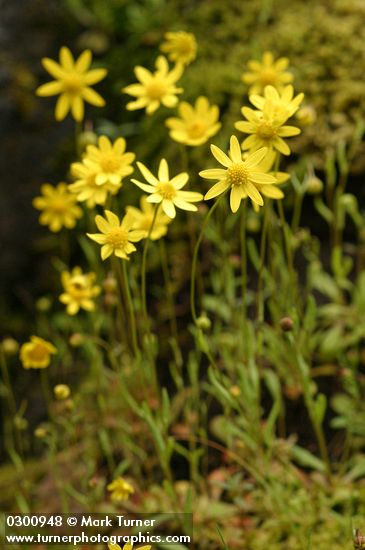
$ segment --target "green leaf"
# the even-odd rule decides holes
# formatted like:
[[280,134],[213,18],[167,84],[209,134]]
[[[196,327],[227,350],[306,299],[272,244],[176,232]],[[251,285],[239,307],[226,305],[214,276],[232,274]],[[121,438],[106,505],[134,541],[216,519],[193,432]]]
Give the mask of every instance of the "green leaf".
[[311,453],[307,450],[299,446],[295,445],[291,449],[292,458],[302,466],[310,468],[320,472],[326,472],[326,466],[323,461]]

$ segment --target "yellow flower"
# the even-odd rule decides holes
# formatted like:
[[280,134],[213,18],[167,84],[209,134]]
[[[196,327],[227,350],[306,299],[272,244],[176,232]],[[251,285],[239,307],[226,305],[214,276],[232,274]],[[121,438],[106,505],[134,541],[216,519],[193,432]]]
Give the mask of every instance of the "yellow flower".
[[252,201],[260,206],[264,205],[260,190],[264,185],[275,184],[278,180],[273,176],[265,173],[259,167],[260,162],[261,163],[268,151],[267,148],[262,148],[255,152],[248,155],[246,159],[242,161],[242,154],[238,139],[231,135],[229,157],[220,149],[214,145],[211,145],[211,150],[213,155],[219,163],[223,165],[226,169],[213,169],[203,170],[199,175],[208,179],[215,179],[219,180],[206,194],[204,199],[209,200],[225,192],[226,190],[231,189],[230,198],[230,205],[232,212],[236,212],[240,206],[241,200],[249,197]]
[[73,163],[71,166],[71,176],[77,180],[74,183],[69,185],[69,191],[75,194],[79,202],[83,202],[85,201],[88,208],[92,208],[97,204],[104,205],[109,194],[114,195],[119,191],[121,184],[112,184],[108,182],[101,185],[96,184],[96,178],[99,173],[95,164],[90,161],[86,157],[81,162]]
[[[140,200],[140,209],[129,205],[126,209],[126,212],[129,212],[133,215],[134,219],[133,229],[141,230],[144,231],[144,238],[147,238],[150,229],[154,218],[154,208],[151,203],[148,202],[146,196],[142,196]],[[152,231],[149,238],[152,240],[157,240],[166,235],[168,229],[168,225],[172,220],[162,212],[158,211],[155,218]]]
[[105,105],[104,99],[89,86],[102,80],[108,72],[103,68],[89,70],[92,60],[92,55],[90,50],[85,50],[76,61],[67,47],[62,47],[59,56],[59,64],[50,58],[42,58],[42,64],[46,70],[55,80],[41,86],[36,91],[37,95],[42,97],[60,94],[56,104],[55,115],[56,120],[60,121],[64,119],[71,108],[72,117],[77,121],[81,121],[84,116],[84,101],[96,106],[101,107]]
[[283,57],[275,61],[271,52],[265,52],[262,57],[261,61],[252,60],[248,62],[248,67],[251,71],[243,73],[242,78],[243,82],[250,85],[249,93],[254,94],[261,94],[266,86],[271,85],[280,90],[284,85],[293,81],[293,75],[285,70],[290,62],[287,58]]
[[161,103],[165,106],[169,108],[175,107],[178,102],[177,94],[181,93],[184,89],[175,87],[176,82],[180,79],[183,72],[183,64],[178,64],[169,72],[168,62],[164,56],[158,56],[155,65],[157,70],[153,73],[141,66],[136,66],[134,70],[136,76],[140,83],[130,85],[122,89],[123,92],[136,97],[136,100],[128,103],[126,107],[129,110],[133,110],[146,108],[146,114],[152,114],[159,108]]
[[87,234],[87,236],[102,246],[101,251],[101,258],[104,260],[113,254],[121,259],[129,260],[129,255],[137,249],[132,243],[143,239],[146,232],[133,229],[134,217],[128,212],[121,221],[112,211],[105,210],[105,218],[99,215],[95,216],[95,222],[101,233],[95,234]]
[[255,111],[245,106],[241,110],[243,116],[248,120],[235,122],[235,126],[238,130],[251,135],[242,142],[242,149],[251,151],[252,152],[264,146],[276,150],[285,155],[290,155],[290,149],[287,144],[282,138],[294,136],[300,134],[300,129],[293,126],[285,125],[287,118],[286,113],[277,110],[271,101],[266,100],[264,106],[263,111]]
[[158,178],[154,176],[146,166],[139,162],[137,164],[144,178],[150,184],[146,184],[134,179],[130,180],[150,195],[147,199],[148,202],[157,204],[162,203],[162,208],[166,215],[173,219],[176,215],[175,206],[184,210],[192,211],[196,211],[197,207],[191,203],[200,201],[203,197],[199,192],[180,191],[186,184],[189,178],[188,174],[184,172],[170,179],[168,165],[165,159],[162,159],[159,165]]
[[33,368],[45,368],[49,366],[51,359],[51,355],[57,353],[56,348],[52,344],[41,338],[37,336],[31,336],[29,342],[23,344],[20,349],[20,359],[24,368],[26,369]]
[[287,119],[294,115],[298,110],[300,105],[304,98],[304,94],[301,93],[294,97],[294,87],[290,85],[284,88],[280,94],[273,86],[266,86],[264,90],[264,96],[254,94],[249,96],[250,102],[258,109],[262,111],[264,108],[266,101],[272,102],[272,111],[274,116],[286,116]]
[[134,493],[134,487],[124,479],[121,477],[117,477],[114,481],[107,485],[107,490],[111,492],[111,499],[114,501],[123,501],[128,499],[130,495]]
[[42,213],[39,218],[40,225],[47,225],[52,232],[59,232],[63,226],[69,229],[75,227],[77,219],[81,218],[82,214],[81,208],[76,204],[77,200],[75,196],[69,192],[65,183],[60,183],[55,187],[49,184],[42,184],[41,189],[42,196],[33,199],[32,203],[35,208],[42,211]]
[[210,105],[208,99],[201,95],[195,102],[195,108],[187,102],[181,102],[178,107],[178,111],[180,118],[173,117],[166,120],[166,125],[170,130],[170,134],[171,138],[180,143],[192,146],[198,146],[204,143],[218,132],[222,124],[218,122],[219,116],[219,108],[215,105]]
[[98,185],[110,184],[115,185],[119,185],[124,177],[132,173],[134,169],[131,165],[135,158],[134,153],[129,152],[125,152],[126,146],[126,142],[124,138],[120,137],[112,144],[110,140],[105,136],[100,136],[98,140],[98,146],[92,145],[88,145],[86,150],[85,159],[88,159],[90,167],[94,167],[97,174],[94,181]]
[[100,291],[100,287],[93,284],[97,276],[93,272],[84,274],[79,266],[73,268],[72,272],[67,272],[65,271],[61,273],[61,281],[65,292],[61,294],[59,298],[61,302],[67,306],[67,313],[70,315],[76,315],[81,308],[87,311],[93,311],[95,308],[93,298],[99,295]]
[[[277,180],[275,184],[256,184],[256,186],[261,195],[273,199],[278,200],[284,198],[284,194],[281,189],[276,186],[285,182],[291,177],[288,173],[272,170],[274,164],[277,157],[276,153],[272,150],[268,150],[267,153],[261,162],[256,166],[256,170],[263,171],[261,172],[267,173],[272,176]],[[255,211],[259,211],[259,207],[256,202],[252,202]],[[250,154],[247,152],[243,154],[243,160],[246,160]]]
[[[120,546],[117,544],[108,543],[108,546],[109,550],[122,550]],[[123,550],[133,550],[133,544],[134,543],[128,542],[123,546]],[[151,549],[151,545],[146,545],[138,548],[135,550],[149,550]]]
[[194,34],[182,31],[170,32],[165,33],[165,40],[167,40],[160,45],[160,50],[168,55],[170,61],[180,63],[187,65],[191,63],[196,57],[197,48],[197,44]]

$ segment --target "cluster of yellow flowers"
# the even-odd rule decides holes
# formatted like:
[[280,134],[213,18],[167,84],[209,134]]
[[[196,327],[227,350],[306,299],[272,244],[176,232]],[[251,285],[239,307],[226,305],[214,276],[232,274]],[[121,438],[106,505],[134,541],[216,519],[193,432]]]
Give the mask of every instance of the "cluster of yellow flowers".
[[[265,52],[261,61],[249,61],[249,72],[242,74],[242,80],[249,85],[249,100],[255,109],[244,106],[241,110],[244,120],[235,122],[235,129],[248,135],[241,144],[235,135],[231,135],[228,153],[211,143],[212,156],[221,164],[223,168],[211,168],[200,171],[201,178],[218,181],[204,195],[199,192],[183,190],[189,179],[189,174],[183,171],[171,177],[167,159],[160,160],[156,176],[141,162],[136,163],[144,181],[132,177],[131,181],[146,193],[140,200],[140,207],[127,206],[124,217],[120,218],[107,207],[102,215],[97,214],[94,221],[100,233],[87,233],[89,238],[101,245],[101,258],[105,260],[112,255],[127,261],[136,248],[135,243],[143,239],[156,240],[166,235],[169,223],[176,217],[176,208],[188,211],[197,211],[196,203],[203,199],[208,200],[230,191],[230,209],[236,213],[242,201],[249,198],[257,211],[264,202],[263,197],[280,200],[285,196],[279,186],[290,178],[288,173],[278,171],[280,154],[289,155],[291,151],[285,139],[299,134],[301,129],[286,122],[298,112],[304,96],[294,94],[293,76],[287,69],[289,61],[285,57],[275,60],[271,52]],[[162,105],[168,108],[177,107],[177,116],[165,119],[172,140],[193,147],[199,147],[220,131],[219,108],[202,95],[192,105],[177,98],[184,90],[176,85],[186,68],[196,57],[197,45],[193,34],[181,32],[166,33],[161,49],[175,65],[170,69],[167,58],[161,55],[156,60],[154,73],[141,66],[134,67],[138,82],[124,87],[122,91],[135,98],[125,106],[128,110],[145,109],[150,116]],[[33,205],[42,212],[38,221],[56,233],[63,227],[72,228],[83,214],[78,202],[89,208],[109,203],[109,197],[119,194],[125,178],[134,172],[135,153],[127,152],[126,140],[121,136],[113,142],[103,134],[94,145],[88,145],[80,160],[72,164],[70,170],[74,183],[60,183],[55,187],[45,183],[41,188],[42,196],[34,198]],[[92,59],[90,51],[84,51],[75,62],[69,48],[63,47],[60,52],[59,63],[47,58],[42,60],[45,69],[55,78],[53,82],[40,86],[36,92],[42,96],[61,94],[56,104],[56,120],[62,120],[70,109],[77,122],[84,118],[84,100],[96,106],[104,106],[104,101],[90,86],[105,78],[107,71],[100,68],[90,69]],[[80,309],[91,311],[95,308],[94,298],[100,294],[100,287],[95,284],[95,273],[83,273],[79,266],[61,274],[61,280],[64,292],[59,296],[69,315],[76,315]],[[20,354],[24,367],[41,368],[48,365],[52,354],[57,352],[52,345],[35,336],[28,343],[23,345]]]

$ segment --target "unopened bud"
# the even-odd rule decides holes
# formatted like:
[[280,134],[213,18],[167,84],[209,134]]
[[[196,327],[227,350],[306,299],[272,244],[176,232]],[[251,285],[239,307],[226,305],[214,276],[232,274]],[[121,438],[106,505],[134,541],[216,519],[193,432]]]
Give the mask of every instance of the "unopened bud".
[[71,335],[69,339],[69,344],[73,347],[78,347],[82,345],[84,343],[85,339],[84,335],[80,333],[75,333]]
[[19,346],[18,342],[14,339],[10,337],[6,338],[4,338],[1,344],[2,349],[5,354],[9,356],[18,354],[17,353],[19,348]]
[[57,400],[63,400],[67,399],[70,395],[71,391],[68,385],[64,384],[59,384],[54,387],[54,394]]
[[289,332],[293,330],[294,324],[293,320],[289,317],[286,316],[286,317],[281,318],[279,322],[281,329],[285,332]]
[[200,317],[197,318],[196,323],[197,327],[204,331],[207,330],[209,330],[211,327],[211,321],[204,312]]
[[322,192],[324,185],[322,181],[322,180],[315,176],[312,176],[307,179],[306,184],[306,190],[308,194],[316,195]]

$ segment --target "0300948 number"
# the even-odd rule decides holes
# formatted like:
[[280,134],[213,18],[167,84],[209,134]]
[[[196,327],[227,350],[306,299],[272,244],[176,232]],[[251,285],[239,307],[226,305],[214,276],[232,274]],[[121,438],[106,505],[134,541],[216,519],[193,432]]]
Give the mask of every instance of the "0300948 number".
[[53,526],[62,526],[63,522],[62,523],[63,518],[59,515],[57,516],[35,515],[30,516],[28,515],[6,515],[6,522],[7,526],[12,527],[26,527],[31,526],[35,527],[39,526],[42,527],[46,525]]

